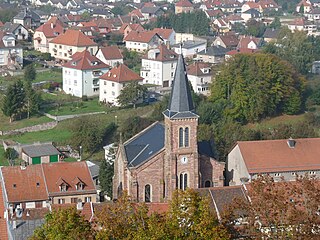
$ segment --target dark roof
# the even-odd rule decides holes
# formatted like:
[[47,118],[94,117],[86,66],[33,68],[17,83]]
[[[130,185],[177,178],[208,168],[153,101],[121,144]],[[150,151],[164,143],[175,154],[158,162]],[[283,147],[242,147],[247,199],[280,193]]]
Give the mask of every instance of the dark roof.
[[225,56],[226,52],[227,52],[229,51],[225,48],[221,46],[211,46],[213,47],[209,47],[205,50],[203,50],[197,53],[199,55],[218,56]]
[[267,28],[264,33],[263,37],[265,38],[269,38],[276,39],[279,34],[280,30],[280,29]]
[[259,16],[262,14],[257,10],[252,8],[250,9],[249,9],[246,11],[242,13],[246,14],[251,14],[253,16]]
[[61,153],[51,144],[43,144],[41,145],[35,145],[24,147],[22,149],[24,153],[25,153],[30,157],[37,157],[44,156],[57,155]]
[[170,101],[168,109],[163,113],[170,118],[189,118],[198,117],[194,112],[194,107],[189,83],[183,56],[180,54],[178,58],[173,84]]
[[163,11],[160,7],[143,7],[141,10],[142,13],[155,14],[160,10]]
[[129,167],[135,167],[142,164],[149,159],[159,152],[160,150],[164,148],[164,139],[165,135],[164,130],[164,125],[158,122],[156,122],[134,137],[126,142],[124,145],[125,152]]
[[214,158],[214,154],[212,150],[212,147],[210,141],[200,141],[202,142],[198,142],[198,151],[200,155],[204,155],[209,157]]
[[[182,43],[182,48],[186,49],[190,49],[195,47],[200,46],[204,44],[206,45],[207,43],[204,41],[193,41],[189,40]],[[172,45],[172,47],[180,47],[180,43]]]

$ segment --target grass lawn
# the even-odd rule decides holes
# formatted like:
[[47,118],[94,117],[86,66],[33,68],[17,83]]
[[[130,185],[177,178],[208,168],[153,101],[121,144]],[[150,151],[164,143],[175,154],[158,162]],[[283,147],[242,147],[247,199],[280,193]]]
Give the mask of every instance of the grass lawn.
[[102,104],[100,104],[97,98],[90,100],[86,101],[82,101],[78,97],[77,101],[72,100],[70,100],[75,102],[67,102],[63,103],[60,107],[56,106],[52,106],[48,107],[45,108],[44,111],[50,114],[59,116],[64,115],[76,114],[87,113],[95,112],[110,111],[110,108]]
[[29,119],[24,119],[15,121],[11,123],[9,122],[9,118],[3,115],[2,111],[0,111],[0,130],[3,131],[9,130],[18,129],[26,127],[44,123],[53,121],[53,120],[45,116],[36,116],[32,117]]
[[56,70],[51,69],[47,69],[42,71],[41,72],[37,71],[36,79],[32,82],[52,81],[57,82],[59,83],[62,83],[62,70],[60,69],[54,69]]
[[0,166],[8,166],[9,164],[8,160],[4,157],[4,149],[2,145],[0,145]]

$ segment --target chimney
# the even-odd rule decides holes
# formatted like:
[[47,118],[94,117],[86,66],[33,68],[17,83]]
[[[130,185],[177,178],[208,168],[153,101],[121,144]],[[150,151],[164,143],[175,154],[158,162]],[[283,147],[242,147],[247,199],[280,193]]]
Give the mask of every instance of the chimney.
[[290,149],[291,148],[295,148],[296,141],[290,137],[287,142],[287,143]]

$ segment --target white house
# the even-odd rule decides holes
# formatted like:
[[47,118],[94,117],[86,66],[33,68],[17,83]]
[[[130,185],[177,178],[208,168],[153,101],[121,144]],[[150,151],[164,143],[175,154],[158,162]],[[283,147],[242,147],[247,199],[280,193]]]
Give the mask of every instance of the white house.
[[226,180],[228,185],[240,185],[244,182],[249,182],[260,174],[267,174],[273,177],[277,181],[281,180],[282,176],[286,181],[292,181],[296,179],[296,176],[303,176],[308,173],[311,176],[320,177],[320,166],[319,162],[320,150],[320,138],[305,138],[307,139],[272,140],[250,141],[241,141],[237,142],[228,155],[227,164]]
[[63,73],[63,90],[68,94],[79,97],[86,96],[90,97],[99,95],[99,77],[105,73],[109,71],[110,67],[101,61],[96,57],[91,55],[88,51],[84,50],[83,52],[78,52],[73,55],[71,60],[64,64],[62,69]]
[[163,40],[166,45],[172,45],[176,43],[176,34],[174,30],[175,29],[165,28],[155,28],[153,31],[159,35]]
[[0,29],[1,30],[7,33],[12,34],[14,35],[16,40],[28,40],[29,34],[28,30],[21,24],[17,23],[14,23],[6,22]]
[[159,85],[163,87],[167,87],[171,86],[173,80],[177,62],[178,56],[174,51],[170,50],[164,45],[160,45],[158,48],[149,50],[147,54],[142,57],[142,66],[140,72],[140,76],[144,78],[143,83],[146,84],[152,84]]
[[200,41],[186,41],[182,43],[182,46],[179,45],[181,44],[177,44],[173,46],[174,51],[178,54],[181,54],[181,52],[182,50],[182,53],[185,57],[191,57],[200,52],[206,49],[207,43],[208,42]]
[[14,35],[12,34],[8,34],[4,32],[0,31],[0,67],[5,66],[9,68],[9,69],[13,69],[22,68],[23,64],[23,50],[21,46],[16,45],[16,40]]
[[157,48],[163,41],[163,40],[158,34],[153,32],[154,31],[141,31],[143,32],[136,31],[132,31],[128,33],[128,34],[124,39],[125,45],[127,49],[139,52],[143,52],[149,49],[153,48]]
[[188,78],[192,86],[194,91],[198,94],[209,95],[210,91],[209,90],[209,85],[211,84],[212,80],[212,75],[211,68],[210,64],[201,62],[195,62],[187,67]]
[[118,47],[114,45],[115,46],[108,46],[100,48],[95,56],[99,59],[104,63],[112,67],[114,67],[119,63],[123,63],[123,56],[119,48]]
[[76,30],[69,29],[64,33],[59,35],[49,42],[49,52],[51,56],[58,60],[66,62],[66,61],[71,60],[71,56],[77,52],[81,52],[85,50],[89,51],[91,55],[95,55],[98,50],[98,45],[92,40],[87,36],[80,31]]
[[119,65],[113,68],[108,72],[100,77],[100,88],[99,101],[102,102],[107,103],[118,106],[119,104],[117,100],[117,98],[120,94],[121,91],[125,85],[129,83],[135,81],[137,81],[142,84],[143,78],[141,77],[136,73],[131,70],[126,66],[123,64],[119,64]]

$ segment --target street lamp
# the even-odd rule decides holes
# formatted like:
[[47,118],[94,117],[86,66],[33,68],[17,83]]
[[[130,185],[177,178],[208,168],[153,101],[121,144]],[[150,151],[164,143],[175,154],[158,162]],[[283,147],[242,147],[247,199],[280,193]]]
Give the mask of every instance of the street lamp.
[[82,161],[82,146],[80,146],[79,149],[79,161]]

